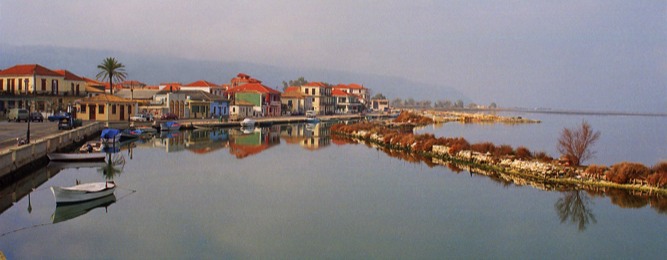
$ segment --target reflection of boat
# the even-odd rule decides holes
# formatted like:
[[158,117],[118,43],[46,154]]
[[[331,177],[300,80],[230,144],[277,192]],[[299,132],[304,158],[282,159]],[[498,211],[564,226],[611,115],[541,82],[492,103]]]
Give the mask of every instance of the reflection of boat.
[[180,130],[181,126],[181,124],[175,121],[168,121],[160,124],[160,130],[163,131],[173,131]]
[[105,153],[95,152],[93,153],[51,153],[47,154],[49,160],[54,161],[100,161],[105,159]]
[[104,167],[107,163],[103,161],[85,161],[81,162],[55,161],[51,161],[47,166],[48,168],[53,169],[83,168],[97,168]]
[[121,131],[117,129],[109,128],[105,129],[103,129],[101,135],[101,142],[107,145],[113,144],[114,143],[120,142],[121,135]]
[[241,132],[245,134],[249,134],[253,132],[254,132],[255,128],[251,126],[249,127],[245,127],[245,126],[240,128]]
[[306,122],[309,123],[316,123],[320,121],[320,120],[317,116],[315,111],[307,111],[306,114]]
[[139,130],[143,133],[156,133],[157,131],[157,129],[153,127],[149,126],[138,126],[140,127],[135,127],[135,130]]
[[242,121],[241,121],[240,125],[243,127],[254,127],[256,122],[254,122],[256,121],[250,118],[246,118]]
[[114,194],[109,195],[88,201],[77,203],[61,204],[57,205],[55,211],[52,216],[52,223],[56,223],[64,221],[75,218],[79,216],[83,215],[92,210],[99,207],[108,207],[116,201],[116,198]]
[[101,141],[97,141],[93,140],[94,141],[89,141],[80,147],[79,152],[83,153],[88,152],[102,152],[105,146]]
[[51,189],[54,195],[57,204],[66,203],[70,203],[81,202],[96,199],[113,194],[116,187],[115,183],[112,180],[107,182],[98,182],[81,184],[69,187],[64,187],[52,186]]

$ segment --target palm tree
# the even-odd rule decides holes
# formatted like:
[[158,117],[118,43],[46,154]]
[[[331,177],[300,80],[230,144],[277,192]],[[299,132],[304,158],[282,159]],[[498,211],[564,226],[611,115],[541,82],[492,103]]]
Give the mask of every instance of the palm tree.
[[121,81],[125,80],[127,75],[124,69],[126,67],[122,63],[118,62],[115,58],[111,57],[107,57],[109,58],[105,58],[101,64],[96,67],[101,71],[96,76],[99,81],[100,78],[109,80],[110,88],[110,92],[113,96],[113,80]]

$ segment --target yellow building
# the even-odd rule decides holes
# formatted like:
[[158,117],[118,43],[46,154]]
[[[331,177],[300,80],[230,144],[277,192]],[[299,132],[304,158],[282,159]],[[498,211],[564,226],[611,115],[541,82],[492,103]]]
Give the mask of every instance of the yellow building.
[[135,102],[131,100],[107,94],[102,94],[91,97],[80,100],[76,106],[77,110],[76,118],[84,120],[109,121],[124,121],[128,120],[132,113]]

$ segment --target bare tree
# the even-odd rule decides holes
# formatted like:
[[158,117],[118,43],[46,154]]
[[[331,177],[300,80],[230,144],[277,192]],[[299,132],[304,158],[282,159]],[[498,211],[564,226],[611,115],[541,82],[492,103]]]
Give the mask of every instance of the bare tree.
[[583,121],[580,127],[576,129],[563,128],[563,129],[559,138],[557,148],[560,153],[567,158],[571,164],[577,166],[589,159],[594,155],[594,151],[591,150],[591,146],[600,138],[600,131],[593,131],[590,125],[587,121]]

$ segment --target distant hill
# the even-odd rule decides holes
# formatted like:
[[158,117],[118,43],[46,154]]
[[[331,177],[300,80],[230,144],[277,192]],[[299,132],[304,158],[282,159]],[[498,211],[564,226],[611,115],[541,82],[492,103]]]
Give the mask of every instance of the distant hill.
[[225,62],[194,60],[172,57],[154,56],[123,52],[75,48],[44,46],[22,46],[0,45],[0,70],[18,64],[28,64],[37,63],[52,69],[67,69],[80,76],[94,78],[97,73],[97,65],[106,57],[115,57],[127,67],[128,79],[138,80],[150,85],[154,85],[163,82],[175,82],[187,83],[202,79],[219,84],[229,82],[238,72],[243,72],[261,80],[266,85],[282,91],[282,81],[288,81],[303,76],[306,80],[327,82],[332,84],[345,83],[356,83],[361,84],[371,89],[373,94],[382,93],[390,99],[398,97],[405,99],[410,97],[416,100],[429,100],[433,101],[445,99],[453,101],[460,99],[469,104],[470,99],[454,88],[432,84],[427,84],[403,78],[343,71],[303,68],[286,68],[275,66],[242,62]]

